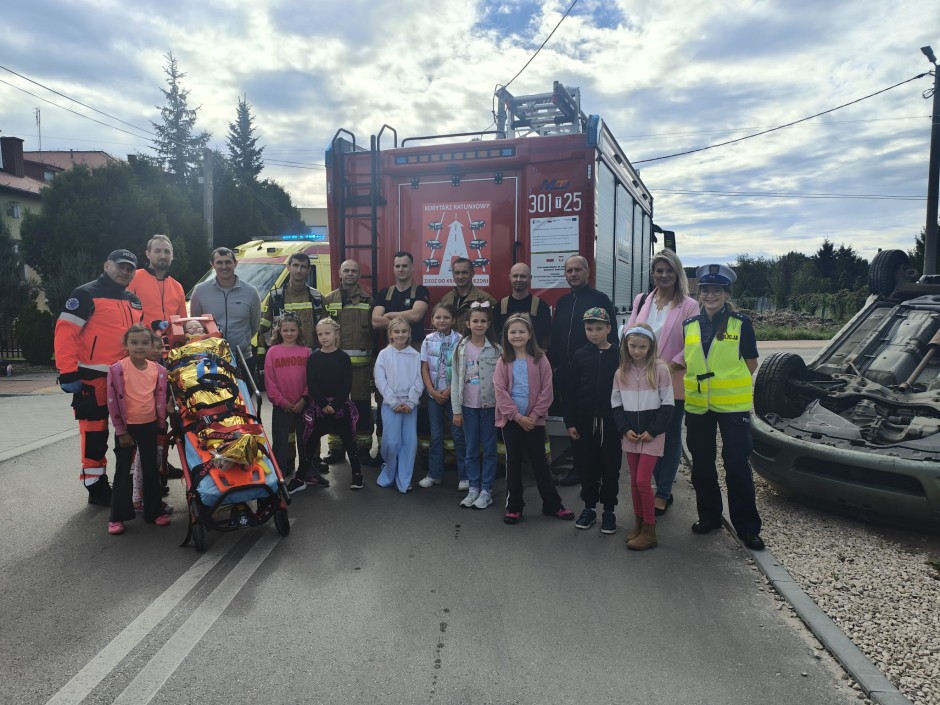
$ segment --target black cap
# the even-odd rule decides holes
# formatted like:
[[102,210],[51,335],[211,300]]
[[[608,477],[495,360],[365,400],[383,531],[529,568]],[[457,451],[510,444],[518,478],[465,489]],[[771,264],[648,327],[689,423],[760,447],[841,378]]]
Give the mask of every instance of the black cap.
[[118,263],[128,263],[132,265],[136,268],[138,264],[136,256],[128,250],[124,249],[117,249],[119,250],[112,251],[108,257],[108,260]]

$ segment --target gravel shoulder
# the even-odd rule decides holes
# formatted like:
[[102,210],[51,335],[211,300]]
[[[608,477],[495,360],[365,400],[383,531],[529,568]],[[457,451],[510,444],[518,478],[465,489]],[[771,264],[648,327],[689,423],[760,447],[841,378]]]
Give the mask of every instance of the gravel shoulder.
[[[772,488],[762,477],[754,474],[758,505],[763,521],[762,535],[774,556],[825,613],[914,705],[940,705],[940,536],[872,525],[820,511],[797,503]],[[691,485],[690,468],[684,463],[679,472]],[[823,647],[810,635],[815,649]],[[860,690],[859,700],[867,700]]]

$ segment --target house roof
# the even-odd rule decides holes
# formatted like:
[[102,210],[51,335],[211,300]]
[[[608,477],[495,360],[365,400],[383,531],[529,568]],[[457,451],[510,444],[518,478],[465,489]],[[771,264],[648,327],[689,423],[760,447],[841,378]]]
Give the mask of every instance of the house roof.
[[103,151],[88,151],[62,150],[60,151],[24,151],[23,156],[25,161],[44,164],[66,170],[78,164],[83,164],[93,169],[120,161]]
[[38,195],[40,191],[46,184],[42,181],[29,177],[17,177],[5,172],[0,172],[0,188],[10,189],[19,191],[33,195]]

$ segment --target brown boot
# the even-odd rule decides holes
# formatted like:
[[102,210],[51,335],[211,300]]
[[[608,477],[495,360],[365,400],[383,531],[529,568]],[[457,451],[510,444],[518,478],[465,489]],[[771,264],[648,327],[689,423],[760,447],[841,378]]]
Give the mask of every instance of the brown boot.
[[627,541],[627,548],[639,551],[646,550],[654,548],[658,545],[655,532],[655,524],[644,523],[640,535],[631,541]]
[[633,528],[626,536],[626,542],[628,543],[633,540],[637,538],[641,534],[643,526],[643,521],[642,516],[637,515],[635,518],[635,524]]

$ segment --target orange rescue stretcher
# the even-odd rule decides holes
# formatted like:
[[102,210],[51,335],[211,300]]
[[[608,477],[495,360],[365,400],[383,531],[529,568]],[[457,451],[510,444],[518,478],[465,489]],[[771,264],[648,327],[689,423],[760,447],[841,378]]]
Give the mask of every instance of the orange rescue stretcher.
[[[181,461],[190,518],[189,529],[183,547],[192,541],[198,552],[205,550],[207,530],[230,531],[262,524],[273,518],[277,532],[286,536],[290,530],[287,508],[290,497],[258,414],[260,396],[240,350],[233,350],[222,337],[211,315],[185,318],[173,315],[165,333],[167,342],[166,363],[172,398],[171,424]],[[185,323],[198,320],[204,329],[196,334],[186,334]]]

